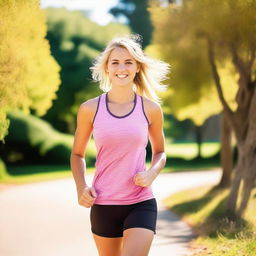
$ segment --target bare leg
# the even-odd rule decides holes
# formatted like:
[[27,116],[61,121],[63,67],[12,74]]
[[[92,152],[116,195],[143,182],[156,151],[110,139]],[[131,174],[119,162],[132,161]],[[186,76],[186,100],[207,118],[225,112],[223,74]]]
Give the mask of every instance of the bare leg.
[[149,252],[154,236],[154,232],[148,229],[140,228],[132,228],[124,230],[124,234],[123,247],[121,256],[147,256]]
[[113,238],[109,238],[100,236],[93,234],[93,238],[94,238],[99,255],[100,256],[120,256],[122,247],[123,237]]

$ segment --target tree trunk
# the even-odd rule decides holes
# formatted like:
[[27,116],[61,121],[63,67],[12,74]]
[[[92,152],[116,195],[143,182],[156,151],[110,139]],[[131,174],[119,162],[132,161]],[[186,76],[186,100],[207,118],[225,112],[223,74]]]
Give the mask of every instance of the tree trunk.
[[227,210],[229,214],[235,214],[236,210],[236,206],[239,190],[242,178],[242,173],[244,169],[244,157],[242,153],[241,146],[239,147],[238,145],[238,160],[234,173],[231,189],[228,200],[227,205]]
[[236,203],[240,185],[241,180],[243,179],[242,198],[240,206],[239,205],[238,215],[242,216],[247,206],[250,196],[256,177],[256,121],[255,123],[256,117],[256,90],[254,90],[253,97],[250,106],[248,116],[249,121],[247,130],[246,137],[243,141],[238,141],[238,160],[237,167],[235,173],[230,195],[227,206],[228,210],[235,213],[236,207]]
[[217,187],[225,187],[230,185],[231,180],[231,176],[233,165],[233,158],[231,140],[232,131],[224,112],[222,112],[221,119],[221,159],[222,173],[222,177],[220,182]]
[[244,213],[248,204],[250,197],[253,186],[255,181],[255,177],[249,177],[249,176],[244,179],[243,184],[242,198],[241,203],[239,207],[238,214],[239,216],[243,216]]
[[197,157],[201,158],[202,156],[201,152],[203,151],[201,150],[202,144],[202,130],[200,126],[195,126],[196,132],[196,140],[198,148],[198,153]]
[[250,196],[252,188],[253,188],[256,177],[256,120],[256,110],[255,112],[256,106],[256,91],[254,91],[254,92],[250,108],[249,117],[249,125],[244,147],[245,153],[245,160],[246,164],[245,167],[245,171],[243,174],[243,187],[241,204],[240,204],[238,213],[240,217],[241,216],[242,216],[247,206]]
[[238,86],[239,86],[236,98],[237,104],[237,108],[235,112],[232,111],[224,97],[215,58],[215,50],[213,41],[210,36],[207,37],[208,47],[208,54],[211,67],[219,98],[223,106],[223,109],[231,126],[236,138],[238,149],[238,160],[233,179],[230,193],[227,204],[227,210],[236,213],[236,206],[241,180],[243,179],[244,183],[243,188],[242,199],[238,213],[240,216],[245,211],[256,175],[256,110],[256,81],[252,72],[255,59],[255,50],[253,47],[250,60],[245,61],[238,53],[238,49],[236,48],[234,43],[230,44],[230,52],[232,56],[232,61],[239,75]]

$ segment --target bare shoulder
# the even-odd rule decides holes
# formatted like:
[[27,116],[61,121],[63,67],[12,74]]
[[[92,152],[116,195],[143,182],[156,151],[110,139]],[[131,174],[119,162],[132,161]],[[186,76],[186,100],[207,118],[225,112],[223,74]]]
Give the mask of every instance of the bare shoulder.
[[81,106],[93,111],[93,110],[97,108],[98,101],[100,96],[96,96],[96,97],[89,99],[81,104]]
[[144,107],[145,113],[148,119],[150,124],[151,124],[154,119],[155,116],[158,115],[162,114],[162,109],[160,104],[154,101],[143,96],[142,95]]
[[80,110],[78,111],[80,111],[85,114],[86,114],[88,118],[89,118],[91,122],[93,122],[94,116],[96,112],[98,104],[99,98],[101,96],[98,96],[87,100],[80,105]]

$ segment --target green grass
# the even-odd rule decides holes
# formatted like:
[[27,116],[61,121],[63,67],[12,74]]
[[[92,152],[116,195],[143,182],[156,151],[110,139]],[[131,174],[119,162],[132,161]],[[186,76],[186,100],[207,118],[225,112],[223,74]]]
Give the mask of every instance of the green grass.
[[[166,154],[171,157],[181,157],[188,160],[193,158],[197,156],[198,151],[197,144],[195,143],[166,143]],[[218,142],[204,142],[206,143],[202,143],[202,157],[210,157],[216,154],[220,149],[220,143]]]
[[197,144],[193,143],[170,143],[167,139],[166,148],[167,160],[166,169],[162,172],[170,172],[187,171],[196,170],[196,171],[208,169],[216,168],[220,166],[220,162],[218,154],[220,148],[220,144],[217,142],[206,142],[202,144],[202,148],[201,153],[203,158],[197,158]]
[[[28,166],[12,167],[10,168],[10,172],[15,173],[15,175],[6,174],[1,181],[0,184],[21,184],[28,183],[45,181],[66,178],[70,178],[72,177],[72,173],[69,167],[70,166],[48,166],[37,165],[33,166]],[[92,173],[94,170],[94,168],[87,168],[87,173]]]
[[[25,183],[49,180],[68,177],[73,177],[69,166],[51,165],[35,165],[29,166],[20,166],[12,167],[8,166],[9,175],[7,174],[0,177],[0,183],[16,183]],[[166,152],[169,160],[166,166],[161,172],[172,172],[197,170],[202,170],[214,168],[218,167],[219,163],[215,159],[203,161],[199,159],[200,160],[188,160],[196,155],[196,143],[177,143],[175,144],[167,144],[166,148]],[[211,154],[215,154],[219,147],[219,143],[204,143],[202,153],[204,155],[209,157]],[[90,146],[88,149],[91,153],[96,154],[96,149],[93,140],[90,140]],[[88,167],[87,170],[89,174],[94,171],[96,167]],[[147,162],[145,166],[150,167],[150,162]],[[180,157],[179,159],[175,159],[172,157]]]
[[225,217],[225,205],[229,190],[227,189],[213,189],[205,186],[205,187],[196,188],[180,192],[169,197],[164,200],[164,204],[177,214],[192,227],[195,232],[199,237],[191,244],[192,248],[195,248],[194,256],[204,256],[208,255],[215,256],[255,256],[256,248],[256,217],[255,212],[256,196],[256,187],[253,191],[246,211],[243,219],[237,219],[236,221],[232,221]]

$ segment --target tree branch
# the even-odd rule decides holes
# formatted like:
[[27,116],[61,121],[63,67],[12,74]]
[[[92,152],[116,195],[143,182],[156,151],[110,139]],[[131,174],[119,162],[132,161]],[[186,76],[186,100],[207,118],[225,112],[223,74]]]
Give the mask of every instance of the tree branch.
[[256,57],[256,50],[254,49],[252,49],[251,56],[251,57],[248,62],[248,69],[250,72],[251,75],[252,68]]
[[233,115],[234,114],[230,108],[224,97],[221,85],[220,79],[215,61],[215,56],[213,48],[213,45],[210,38],[208,36],[207,40],[208,44],[208,54],[209,60],[211,67],[213,75],[219,98],[222,104],[223,108],[223,110],[226,114],[233,127],[235,126]]
[[233,44],[229,44],[229,47],[232,55],[232,59],[234,64],[238,71],[240,75],[240,79],[242,80],[241,86],[246,86],[248,82],[250,77],[250,73],[248,73],[248,69],[246,64],[239,56],[236,49]]

